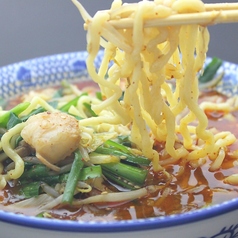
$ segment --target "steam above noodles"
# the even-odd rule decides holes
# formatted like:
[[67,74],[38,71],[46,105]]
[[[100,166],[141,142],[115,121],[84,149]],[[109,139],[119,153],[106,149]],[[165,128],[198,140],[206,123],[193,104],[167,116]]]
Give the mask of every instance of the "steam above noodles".
[[[85,120],[83,124],[98,124],[102,119],[114,124],[131,125],[131,140],[142,152],[145,156],[151,159],[155,170],[162,170],[159,153],[153,149],[154,140],[165,143],[165,149],[169,156],[168,163],[175,162],[183,158],[196,164],[202,164],[206,158],[212,159],[215,170],[215,164],[221,164],[225,156],[226,147],[235,142],[236,138],[230,132],[215,134],[207,129],[208,120],[204,112],[198,105],[199,90],[198,85],[198,77],[204,65],[209,41],[209,34],[206,26],[195,25],[150,27],[144,28],[144,21],[154,17],[163,19],[174,14],[200,12],[206,10],[201,0],[142,1],[137,4],[124,4],[119,0],[113,2],[110,11],[98,11],[92,19],[77,1],[73,0],[74,4],[78,7],[85,21],[85,28],[87,32],[87,48],[89,55],[87,61],[87,66],[89,74],[95,82],[99,84],[101,90],[107,100],[99,104],[93,105],[93,109],[99,114],[98,118]],[[133,19],[133,27],[117,28],[109,23],[114,21],[122,21],[125,19]],[[94,67],[95,58],[102,47],[104,51],[104,56],[99,70]],[[120,101],[123,91],[125,86],[124,97]],[[161,163],[166,164],[166,160]]]

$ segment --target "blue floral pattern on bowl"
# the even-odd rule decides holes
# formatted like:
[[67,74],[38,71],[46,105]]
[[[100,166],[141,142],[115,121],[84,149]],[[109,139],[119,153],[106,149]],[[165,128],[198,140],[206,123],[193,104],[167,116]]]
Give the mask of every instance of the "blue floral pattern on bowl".
[[[58,84],[61,80],[67,79],[73,82],[74,81],[80,79],[81,81],[87,79],[88,75],[85,61],[87,57],[87,52],[83,51],[84,52],[76,52],[61,54],[38,58],[17,63],[0,68],[0,83],[1,87],[0,92],[0,98],[8,98],[16,95],[20,93],[29,91],[31,89],[37,89],[48,86]],[[238,71],[238,66],[234,64],[228,62],[224,62],[220,70],[225,72],[223,79],[217,86],[218,91],[222,91],[227,95],[233,95],[238,93],[238,83],[237,85],[238,77],[237,73]],[[104,53],[100,51],[95,62],[95,66],[98,67]]]
[[238,65],[231,63],[227,62],[223,62],[223,63],[220,69],[218,70],[225,72],[221,81],[217,86],[217,90],[223,93],[228,96],[237,95],[238,93]]
[[234,225],[229,226],[231,227],[223,227],[221,231],[218,233],[212,236],[208,237],[198,237],[201,238],[237,238],[238,236],[238,224]]
[[[74,52],[72,53],[60,54],[54,55],[47,57],[43,57],[25,61],[0,68],[0,83],[1,87],[0,92],[0,98],[8,98],[23,92],[27,92],[31,89],[36,89],[53,85],[59,84],[60,81],[67,79],[73,82],[74,81],[80,79],[81,81],[87,78],[88,74],[86,69],[86,65],[85,61],[87,56],[87,52]],[[100,63],[102,57],[102,53],[100,52],[95,62],[96,68]]]

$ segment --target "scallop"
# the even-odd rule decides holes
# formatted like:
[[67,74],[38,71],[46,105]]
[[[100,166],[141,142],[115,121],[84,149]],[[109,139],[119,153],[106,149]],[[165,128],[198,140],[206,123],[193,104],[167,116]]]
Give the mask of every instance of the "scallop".
[[36,153],[36,157],[45,165],[53,170],[58,170],[59,168],[55,164],[63,160],[73,152],[79,147],[80,140],[79,121],[74,118],[74,117],[62,112],[44,112],[36,115],[32,116],[27,120],[26,124],[21,133],[21,135],[25,142],[35,149]]

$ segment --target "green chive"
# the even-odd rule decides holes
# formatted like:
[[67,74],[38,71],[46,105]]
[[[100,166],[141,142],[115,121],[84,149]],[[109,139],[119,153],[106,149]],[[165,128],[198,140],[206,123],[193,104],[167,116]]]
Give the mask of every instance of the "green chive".
[[[101,177],[102,175],[102,170],[100,165],[96,165],[94,166],[86,167],[82,169],[78,180],[80,181],[84,181],[88,179],[92,179],[94,178]],[[62,183],[67,182],[68,176],[69,178],[69,173],[64,174],[60,175],[60,182]]]
[[96,92],[96,98],[102,101],[103,100],[102,93],[100,92]]
[[22,122],[22,120],[17,117],[19,116],[15,116],[17,115],[11,112],[10,113],[9,119],[7,123],[7,128],[8,130],[15,126],[16,125]]
[[17,116],[27,108],[30,104],[30,102],[23,102],[25,103],[21,103],[16,106],[10,110],[8,111],[0,117],[0,127],[2,127],[6,128],[8,121],[10,117],[11,113],[13,113]]
[[25,179],[39,180],[43,178],[44,177],[50,176],[49,175],[49,170],[50,172],[49,168],[42,164],[38,164],[31,166],[30,169],[26,170],[21,177],[22,180]]
[[33,197],[38,196],[40,192],[40,188],[41,182],[37,181],[39,182],[33,182],[29,184],[25,184],[21,189],[21,193],[26,197],[24,198],[29,198]]
[[62,203],[69,204],[71,204],[73,199],[74,194],[80,174],[84,164],[82,160],[82,157],[79,151],[77,151],[76,153],[75,151],[75,156],[74,161],[72,165],[71,170],[68,177],[62,200]]
[[83,103],[83,104],[86,109],[86,115],[89,117],[97,117],[97,114],[92,110],[91,105],[92,104],[87,103]]
[[205,83],[213,79],[216,74],[218,69],[219,69],[222,64],[222,60],[216,57],[212,58],[211,62],[206,66],[203,73],[199,78],[199,82],[201,83]]
[[[144,185],[148,172],[147,170],[129,165],[121,163],[110,163],[108,164],[104,164],[100,165],[102,166],[103,173],[106,172],[112,174],[121,179],[125,179],[129,183],[140,186],[140,187]],[[116,182],[118,181],[113,181]]]
[[152,162],[147,158],[143,156],[133,154],[131,151],[131,148],[125,146],[114,141],[110,140],[109,140],[105,142],[103,146],[98,147],[95,151],[97,153],[101,154],[105,154],[117,156],[124,161],[126,161],[135,164],[147,166]]
[[73,99],[67,103],[58,110],[61,110],[63,112],[68,112],[69,108],[72,106],[76,106],[79,99],[81,97],[85,95],[87,95],[87,93],[82,93],[82,94]]

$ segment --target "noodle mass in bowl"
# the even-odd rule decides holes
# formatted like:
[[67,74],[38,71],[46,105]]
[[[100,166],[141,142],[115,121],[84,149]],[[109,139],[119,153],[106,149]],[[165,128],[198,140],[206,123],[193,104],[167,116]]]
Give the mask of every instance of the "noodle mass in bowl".
[[[114,43],[114,37],[107,42],[108,30],[98,28],[98,19],[105,22],[100,26],[106,26],[106,16],[98,14],[93,22],[87,24],[89,42],[87,63],[89,74],[99,85],[99,89],[88,87],[82,89],[63,81],[61,87],[32,92],[24,96],[22,103],[1,112],[1,152],[2,170],[1,181],[3,209],[48,218],[88,221],[109,221],[139,219],[168,216],[192,211],[229,200],[237,197],[236,144],[236,132],[223,129],[224,124],[236,125],[236,96],[229,98],[215,91],[200,93],[198,89],[199,70],[203,68],[208,42],[208,32],[204,26],[165,27],[145,30],[142,35],[140,24],[133,29],[119,31],[122,37],[133,34],[134,38],[128,40],[121,48]],[[100,40],[94,33],[106,31],[101,43],[106,50],[98,70],[93,67],[97,57]],[[142,10],[147,6],[145,1],[135,14],[135,18],[141,21],[141,14],[146,17]],[[19,80],[30,69],[21,65],[18,69]],[[81,63],[72,62],[72,72],[77,73]],[[195,37],[191,44],[182,42],[189,36]],[[117,0],[113,6],[115,12],[119,8]],[[36,81],[33,77],[23,82]],[[138,35],[141,40],[137,45]]]

